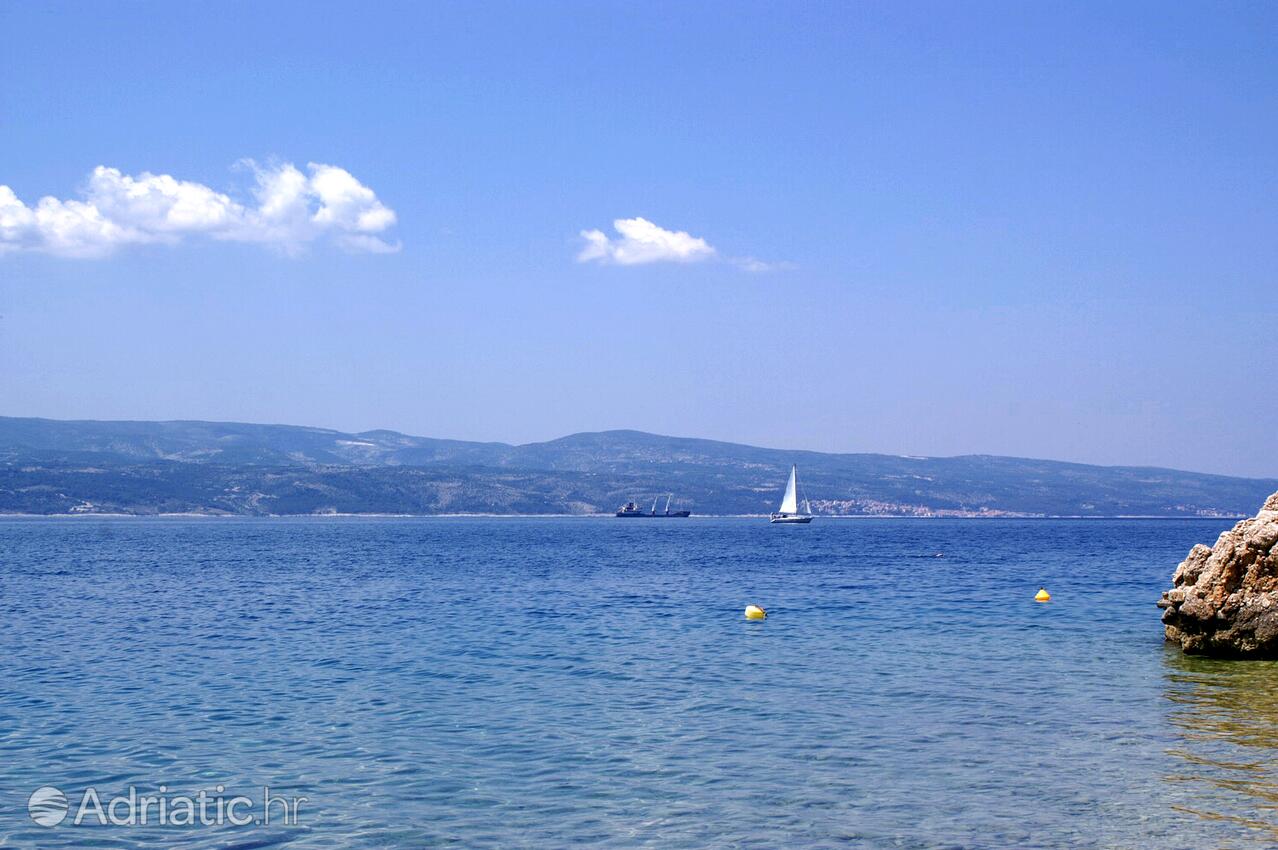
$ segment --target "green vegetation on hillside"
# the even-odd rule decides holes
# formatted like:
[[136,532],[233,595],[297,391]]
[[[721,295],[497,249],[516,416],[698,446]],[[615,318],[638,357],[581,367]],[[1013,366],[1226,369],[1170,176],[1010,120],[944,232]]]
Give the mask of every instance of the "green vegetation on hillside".
[[0,512],[41,514],[115,512],[142,514],[192,512],[261,515],[328,513],[608,513],[631,497],[642,502],[673,491],[676,505],[701,514],[759,514],[773,510],[791,463],[799,463],[804,489],[816,513],[846,515],[1207,516],[1246,514],[1278,487],[1278,481],[1236,478],[1153,468],[1108,467],[990,456],[928,458],[791,451],[625,431],[579,434],[552,441],[518,446],[433,439],[380,431],[355,434],[305,427],[198,422],[85,422],[0,418]]

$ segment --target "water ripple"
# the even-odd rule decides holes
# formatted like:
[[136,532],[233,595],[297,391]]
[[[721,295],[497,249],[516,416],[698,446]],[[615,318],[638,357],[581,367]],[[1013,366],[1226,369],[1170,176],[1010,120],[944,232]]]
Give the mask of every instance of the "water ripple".
[[[357,848],[602,846],[620,848],[1136,848],[1269,847],[1278,841],[1278,666],[1197,661],[1163,648],[1153,602],[1188,546],[1222,530],[1218,522],[825,521],[786,535],[758,521],[710,520],[647,524],[584,520],[85,520],[0,520],[0,648],[6,683],[0,694],[0,845],[25,848]],[[307,797],[298,826],[37,827],[26,815],[26,796],[42,785],[113,795],[210,791]],[[740,613],[750,600],[769,608],[768,621],[748,624]],[[1040,584],[1053,589],[1050,606],[1029,601]]]

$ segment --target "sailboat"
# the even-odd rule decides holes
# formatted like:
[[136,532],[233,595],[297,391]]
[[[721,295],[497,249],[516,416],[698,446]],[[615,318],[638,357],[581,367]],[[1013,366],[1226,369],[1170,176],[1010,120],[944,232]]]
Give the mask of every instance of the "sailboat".
[[804,498],[804,513],[799,513],[798,506],[797,466],[793,465],[791,471],[784,496],[778,511],[771,515],[770,523],[809,523],[813,520],[808,502]]

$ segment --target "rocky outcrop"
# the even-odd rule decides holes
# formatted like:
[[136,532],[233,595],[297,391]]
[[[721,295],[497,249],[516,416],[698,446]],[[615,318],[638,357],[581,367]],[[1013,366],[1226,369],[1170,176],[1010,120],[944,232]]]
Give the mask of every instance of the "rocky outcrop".
[[1196,545],[1174,572],[1172,589],[1163,594],[1158,606],[1164,608],[1163,621],[1167,640],[1179,643],[1186,653],[1227,657],[1278,658],[1278,493],[1273,494],[1255,517],[1238,523],[1234,528],[1221,534],[1214,546]]

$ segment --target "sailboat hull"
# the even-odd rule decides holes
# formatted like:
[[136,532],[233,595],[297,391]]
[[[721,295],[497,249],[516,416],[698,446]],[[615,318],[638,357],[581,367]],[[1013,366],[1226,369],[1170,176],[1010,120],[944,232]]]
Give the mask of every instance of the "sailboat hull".
[[772,514],[770,522],[776,524],[807,524],[811,522],[814,517],[805,515]]

